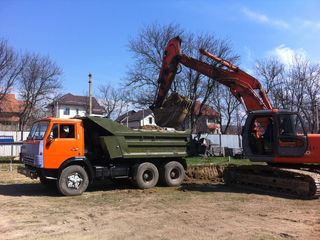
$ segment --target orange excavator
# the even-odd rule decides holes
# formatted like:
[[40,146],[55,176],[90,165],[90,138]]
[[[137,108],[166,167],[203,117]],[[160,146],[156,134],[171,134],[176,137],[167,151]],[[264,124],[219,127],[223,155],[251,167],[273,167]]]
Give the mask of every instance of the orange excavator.
[[254,162],[263,162],[268,164],[244,166],[231,166],[226,169],[224,176],[225,182],[244,186],[283,192],[305,198],[316,198],[320,196],[320,134],[307,134],[302,119],[297,112],[273,108],[269,99],[258,80],[231,63],[208,52],[203,49],[199,49],[200,53],[218,64],[214,66],[181,53],[181,40],[178,36],[169,41],[166,47],[159,77],[159,85],[153,105],[150,107],[154,112],[156,123],[163,127],[176,127],[183,122],[192,107],[193,102],[175,92],[168,97],[167,96],[180,64],[196,71],[229,88],[231,92],[242,104],[247,112],[247,116],[242,133],[242,144],[245,157]]

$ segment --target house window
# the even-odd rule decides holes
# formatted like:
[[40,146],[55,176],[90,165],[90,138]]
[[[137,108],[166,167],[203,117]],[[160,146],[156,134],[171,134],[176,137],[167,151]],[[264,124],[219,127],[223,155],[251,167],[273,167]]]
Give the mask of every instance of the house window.
[[207,121],[208,124],[215,123],[217,123],[217,119],[213,118],[208,118]]
[[152,117],[149,117],[149,124],[152,124],[153,122]]
[[65,108],[64,111],[64,115],[70,115],[70,108]]

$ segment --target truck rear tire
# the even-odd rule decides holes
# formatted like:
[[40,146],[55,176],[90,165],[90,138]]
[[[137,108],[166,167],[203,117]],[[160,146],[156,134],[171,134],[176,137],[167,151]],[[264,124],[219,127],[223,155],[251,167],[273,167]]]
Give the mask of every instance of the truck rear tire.
[[159,177],[159,173],[157,167],[153,164],[149,162],[145,162],[138,165],[135,170],[134,177],[135,184],[140,188],[142,189],[146,189],[154,187],[158,183]]
[[161,170],[161,182],[167,186],[173,187],[174,186],[180,186],[183,181],[185,177],[185,172],[184,168],[182,164],[176,161],[171,161],[164,165],[162,169]]
[[84,168],[78,165],[72,165],[63,169],[58,179],[57,183],[57,187],[61,194],[65,195],[66,196],[72,196],[81,195],[87,188],[89,184],[88,174]]

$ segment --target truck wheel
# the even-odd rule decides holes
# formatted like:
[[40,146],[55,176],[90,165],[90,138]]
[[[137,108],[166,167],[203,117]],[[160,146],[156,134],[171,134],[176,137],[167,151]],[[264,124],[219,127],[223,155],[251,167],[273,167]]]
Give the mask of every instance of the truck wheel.
[[135,183],[139,188],[144,189],[150,188],[154,187],[157,183],[159,178],[159,173],[157,167],[153,164],[149,162],[145,162],[137,166],[134,176]]
[[180,186],[183,181],[185,176],[185,172],[184,168],[182,164],[176,161],[171,161],[164,165],[161,171],[161,179],[163,183],[167,186]]
[[57,187],[61,194],[62,194],[66,196],[71,196],[80,195],[87,189],[89,182],[88,176],[84,168],[78,165],[72,165],[63,169],[57,182]]
[[40,181],[43,186],[44,186],[48,189],[57,189],[57,181],[53,179],[48,179],[44,177],[40,177]]

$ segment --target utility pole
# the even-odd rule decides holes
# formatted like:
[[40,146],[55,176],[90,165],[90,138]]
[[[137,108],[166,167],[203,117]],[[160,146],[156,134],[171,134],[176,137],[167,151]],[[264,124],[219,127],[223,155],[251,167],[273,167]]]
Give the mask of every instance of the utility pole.
[[143,112],[143,117],[142,122],[142,126],[144,126],[144,109],[142,110]]
[[92,75],[90,72],[88,76],[89,78],[89,116],[92,115]]
[[316,118],[316,133],[319,133],[319,113],[317,99],[316,100],[315,104]]
[[126,123],[127,127],[129,127],[128,124],[129,118],[128,120],[129,116],[128,109],[128,103],[127,105],[127,114],[125,115],[127,115],[126,119]]

